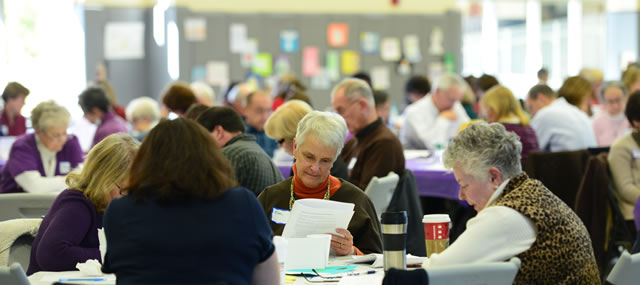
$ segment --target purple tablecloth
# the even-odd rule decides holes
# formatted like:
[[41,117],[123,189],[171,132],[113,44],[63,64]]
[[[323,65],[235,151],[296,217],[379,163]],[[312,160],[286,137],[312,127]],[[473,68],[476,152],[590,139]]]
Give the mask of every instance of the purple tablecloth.
[[[458,200],[458,196],[459,186],[453,174],[445,170],[437,159],[433,158],[415,158],[415,159],[406,159],[406,168],[412,170],[415,176],[418,189],[421,196],[426,197],[436,197],[454,200]],[[284,177],[286,178],[290,177],[291,165],[281,164],[278,167]]]

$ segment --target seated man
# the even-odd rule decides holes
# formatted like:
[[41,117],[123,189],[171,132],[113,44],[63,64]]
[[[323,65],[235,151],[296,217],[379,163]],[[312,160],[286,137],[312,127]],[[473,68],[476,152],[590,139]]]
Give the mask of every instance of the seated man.
[[540,150],[545,151],[557,152],[562,151],[570,151],[589,148],[597,145],[591,122],[586,114],[576,107],[570,104],[563,98],[558,98],[551,88],[545,85],[536,85],[530,89],[527,99],[527,104],[529,111],[533,117],[531,124],[537,136]]
[[82,92],[79,97],[79,104],[83,111],[86,119],[92,123],[97,124],[98,126],[94,135],[92,146],[94,146],[106,137],[114,133],[128,133],[125,121],[114,113],[110,106],[110,102],[104,90],[97,87],[89,87]]
[[353,78],[347,78],[340,82],[332,91],[332,103],[334,110],[343,117],[349,130],[355,137],[349,140],[342,151],[341,156],[348,165],[353,165],[350,176],[350,182],[362,189],[366,188],[372,177],[385,177],[391,170],[401,176],[405,168],[405,159],[401,143],[398,139],[383,123],[382,119],[377,115],[372,90],[365,81]]
[[130,121],[132,126],[131,135],[141,142],[144,138],[157,123],[160,119],[160,110],[158,106],[158,102],[154,99],[149,97],[143,96],[144,97],[139,97],[131,101],[126,108],[126,118]]
[[407,107],[405,123],[401,132],[401,137],[403,145],[406,149],[437,149],[444,148],[455,135],[462,124],[470,120],[464,108],[460,103],[466,83],[458,75],[448,73],[441,76],[436,83],[434,91],[429,95],[425,96]]
[[240,185],[247,188],[252,191],[257,195],[267,187],[275,184],[283,180],[282,174],[264,151],[256,142],[255,137],[244,133],[244,126],[240,117],[234,110],[228,107],[211,107],[200,115],[196,121],[210,132],[214,140],[221,148],[222,152],[231,163],[237,180]]
[[[335,250],[338,255],[352,255],[366,253],[382,253],[382,247],[379,222],[373,204],[361,189],[348,182],[330,175],[330,170],[334,162],[340,153],[344,143],[347,128],[345,122],[340,116],[327,112],[311,111],[298,124],[296,136],[293,142],[294,155],[297,159],[293,166],[294,176],[264,190],[257,198],[262,205],[274,234],[281,235],[285,225],[271,214],[277,211],[287,211],[293,208],[295,200],[310,198],[329,200],[355,204],[353,216],[347,229],[336,229],[336,232],[345,236],[332,235],[331,248]],[[359,81],[366,85],[363,80],[353,79]]]
[[273,156],[274,152],[278,147],[277,141],[267,136],[264,130],[264,126],[271,113],[272,107],[272,98],[267,94],[261,91],[254,91],[246,97],[246,102],[244,110],[246,133],[255,136],[257,142],[271,158]]
[[444,166],[452,170],[460,186],[459,198],[466,201],[478,211],[477,216],[468,221],[466,229],[452,245],[439,254],[435,252],[425,264],[426,267],[482,262],[500,262],[517,256],[522,262],[513,284],[600,284],[600,278],[589,234],[579,217],[563,202],[543,185],[540,181],[529,178],[521,169],[520,156],[522,146],[516,133],[506,131],[502,124],[480,122],[471,124],[452,140],[444,154]]

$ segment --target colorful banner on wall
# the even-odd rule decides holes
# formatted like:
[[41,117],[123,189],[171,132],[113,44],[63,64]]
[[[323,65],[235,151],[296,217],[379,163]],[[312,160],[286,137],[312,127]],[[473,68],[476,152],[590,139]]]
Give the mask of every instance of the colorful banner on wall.
[[317,73],[319,65],[318,62],[319,51],[317,47],[311,46],[303,48],[302,68],[303,75],[309,77],[313,76]]
[[299,38],[299,36],[298,31],[294,30],[282,30],[280,33],[280,43],[281,51],[287,53],[293,53],[298,52]]
[[328,45],[331,47],[343,47],[347,45],[348,41],[348,36],[349,28],[347,24],[343,23],[329,23],[327,30],[327,35]]
[[342,73],[346,75],[351,75],[357,73],[360,69],[360,57],[358,52],[356,51],[350,50],[346,50],[342,52],[342,58],[341,65]]
[[257,54],[254,60],[252,68],[252,72],[256,74],[265,77],[263,76],[268,76],[272,74],[272,56],[270,53],[262,52]]
[[361,49],[363,53],[368,54],[374,54],[378,53],[379,50],[380,40],[379,34],[374,32],[362,32],[360,35],[361,45]]

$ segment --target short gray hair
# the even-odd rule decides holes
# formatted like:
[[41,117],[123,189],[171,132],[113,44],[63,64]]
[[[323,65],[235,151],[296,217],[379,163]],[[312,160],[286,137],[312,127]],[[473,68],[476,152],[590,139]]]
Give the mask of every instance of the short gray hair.
[[604,94],[607,88],[616,88],[620,89],[625,97],[627,96],[627,89],[625,85],[620,81],[608,81],[604,83],[603,83],[600,89],[600,91],[601,99],[604,100]]
[[160,112],[158,102],[150,97],[144,96],[135,99],[130,102],[127,106],[126,111],[126,116],[128,120],[132,120],[136,119],[145,118],[149,119],[152,123],[160,119]]
[[66,108],[56,103],[52,100],[39,103],[32,111],[31,114],[31,118],[32,124],[35,129],[39,131],[46,131],[48,128],[56,126],[63,126],[68,127],[70,120],[70,114]]
[[306,139],[310,136],[319,141],[323,145],[327,147],[334,148],[336,152],[334,159],[335,160],[341,152],[344,144],[347,128],[346,124],[343,118],[339,115],[331,112],[311,111],[301,119],[297,126],[296,139],[297,146],[303,145]]
[[370,108],[375,108],[375,103],[373,93],[369,85],[366,81],[360,79],[354,78],[346,78],[337,84],[333,89],[331,93],[331,99],[333,103],[336,92],[340,90],[344,90],[344,94],[347,99],[351,102],[360,97],[364,98],[367,102]]
[[458,87],[462,92],[467,85],[465,81],[458,75],[454,73],[445,73],[440,76],[436,81],[436,85],[434,83],[432,93],[439,89],[441,91],[446,91],[453,87]]
[[216,99],[214,90],[206,83],[201,81],[196,81],[190,84],[190,86],[195,95],[198,99],[203,98],[215,103]]
[[522,145],[519,138],[515,133],[506,131],[503,125],[499,123],[476,122],[471,124],[456,136],[450,143],[444,153],[443,159],[445,167],[450,169],[457,166],[463,169],[463,171],[479,179],[483,179],[486,175],[490,167],[495,167],[499,169],[505,179],[512,178],[522,172],[521,165],[521,157]]

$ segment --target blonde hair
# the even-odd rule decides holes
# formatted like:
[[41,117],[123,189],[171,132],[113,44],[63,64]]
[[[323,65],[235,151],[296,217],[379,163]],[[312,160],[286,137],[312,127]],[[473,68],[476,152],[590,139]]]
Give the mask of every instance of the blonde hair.
[[291,139],[295,137],[298,124],[301,119],[308,113],[312,111],[311,106],[305,102],[300,100],[291,100],[281,105],[270,117],[269,117],[264,126],[265,132],[269,137],[276,139]]
[[563,84],[557,92],[559,97],[564,97],[567,102],[579,108],[586,99],[588,97],[592,94],[592,90],[591,83],[585,79],[579,76],[574,76],[566,79]]
[[128,173],[129,167],[135,156],[140,144],[139,142],[128,134],[118,133],[107,137],[91,149],[80,172],[74,172],[66,176],[66,183],[70,189],[81,191],[92,203],[98,211],[104,211],[107,205],[111,190],[114,184],[121,183],[126,177]]
[[482,104],[483,104],[490,108],[496,113],[498,121],[511,116],[516,116],[520,120],[520,124],[525,126],[529,124],[529,118],[523,111],[519,102],[508,88],[501,85],[496,85],[487,91],[481,99]]
[[633,65],[630,65],[624,72],[622,76],[622,81],[626,88],[630,93],[631,90],[631,85],[637,81],[640,80],[640,68],[637,67]]
[[67,127],[70,121],[70,114],[65,107],[59,105],[52,100],[39,103],[32,111],[31,114],[31,118],[32,124],[35,129],[39,131],[46,131],[49,127],[56,126],[63,126]]

